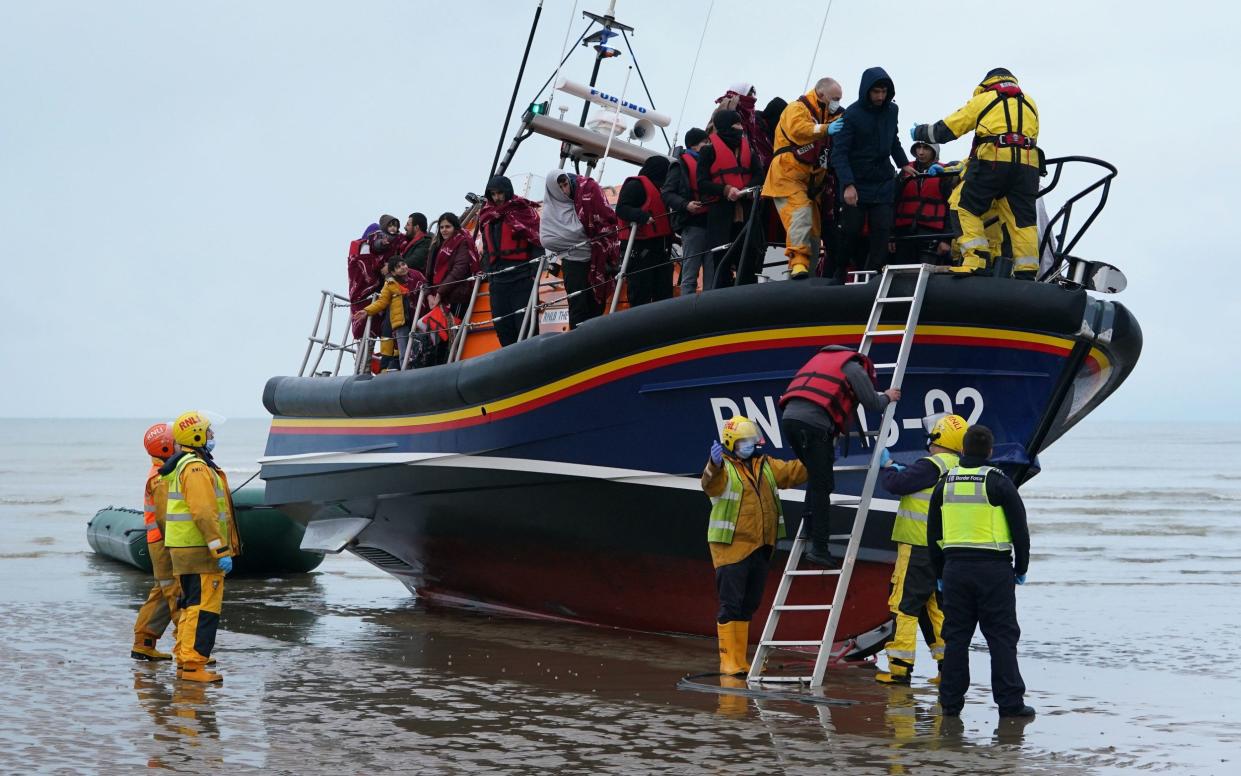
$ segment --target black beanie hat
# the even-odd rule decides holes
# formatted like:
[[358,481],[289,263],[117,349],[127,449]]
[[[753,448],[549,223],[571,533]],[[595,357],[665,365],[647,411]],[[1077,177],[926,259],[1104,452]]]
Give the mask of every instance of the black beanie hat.
[[685,137],[685,143],[686,147],[693,147],[706,140],[708,137],[707,133],[701,128],[694,127],[689,130]]

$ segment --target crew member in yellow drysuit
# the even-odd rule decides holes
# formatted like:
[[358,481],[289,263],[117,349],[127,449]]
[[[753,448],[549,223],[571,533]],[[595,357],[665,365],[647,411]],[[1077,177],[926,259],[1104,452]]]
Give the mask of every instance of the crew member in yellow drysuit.
[[164,544],[165,514],[167,490],[166,482],[159,474],[159,469],[174,452],[174,441],[168,424],[160,423],[151,426],[144,434],[144,446],[152,461],[145,485],[143,507],[148,552],[155,581],[146,600],[140,609],[134,627],[134,641],[130,656],[135,659],[153,661],[170,660],[173,655],[156,650],[156,644],[170,622],[175,622],[178,613],[177,602],[179,591],[173,572],[170,558]]
[[186,412],[171,424],[177,451],[159,471],[168,479],[167,509],[165,539],[181,589],[180,608],[176,642],[177,678],[197,682],[222,682],[220,674],[206,670],[214,646],[222,604],[225,575],[233,569],[233,556],[240,554],[233,508],[226,478],[211,457],[215,439],[208,420],[199,412]]
[[819,256],[822,233],[820,199],[827,183],[828,172],[825,165],[830,147],[829,126],[844,114],[840,102],[842,91],[840,84],[831,78],[821,78],[811,91],[786,107],[781,116],[775,134],[775,151],[763,186],[762,195],[773,199],[786,233],[786,255],[789,261],[790,279],[807,278]]
[[944,642],[941,634],[944,617],[937,598],[935,576],[927,546],[926,523],[931,493],[943,475],[957,465],[968,423],[959,415],[946,415],[935,420],[928,434],[928,454],[907,467],[893,461],[884,449],[881,479],[884,489],[900,498],[891,538],[896,543],[898,552],[892,579],[889,607],[895,618],[895,634],[885,647],[889,665],[888,671],[876,673],[876,680],[887,684],[910,684],[914,664],[919,618],[925,614],[930,623],[929,646],[937,664],[943,661]]
[[945,143],[974,131],[971,161],[964,174],[956,199],[955,213],[961,228],[962,265],[956,271],[975,272],[986,270],[990,256],[987,252],[988,241],[983,222],[984,216],[993,206],[1012,239],[1013,276],[1034,279],[1038,269],[1038,242],[1036,201],[1044,154],[1037,146],[1039,123],[1037,108],[1033,100],[1022,91],[1015,76],[1002,67],[990,71],[977,87],[968,103],[951,115],[932,125],[914,125],[909,132],[914,140]]

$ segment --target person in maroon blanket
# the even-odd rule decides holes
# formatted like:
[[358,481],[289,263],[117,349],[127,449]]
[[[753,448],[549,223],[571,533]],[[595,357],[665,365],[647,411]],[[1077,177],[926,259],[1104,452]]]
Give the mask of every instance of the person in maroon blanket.
[[[396,252],[398,247],[399,223],[392,215],[383,215],[378,222],[368,226],[360,239],[353,241],[350,246],[347,269],[349,285],[349,296],[352,314],[362,309],[370,302],[370,296],[379,291],[384,281],[381,270],[388,258]],[[353,334],[356,339],[362,339],[365,327],[365,319],[352,323]],[[361,251],[365,247],[367,252]]]
[[430,274],[431,284],[441,295],[443,302],[452,306],[456,314],[461,315],[467,306],[473,291],[473,284],[466,280],[479,270],[479,258],[472,237],[462,226],[458,216],[450,211],[439,216],[437,224],[438,233],[431,247]]
[[763,111],[756,111],[757,90],[750,83],[740,82],[730,85],[724,95],[716,99],[717,110],[734,110],[739,114],[745,131],[759,160],[764,175],[773,157],[772,135],[776,125],[767,126],[767,114]]
[[518,312],[526,309],[533,288],[536,266],[531,260],[542,253],[539,237],[539,213],[533,202],[515,195],[511,180],[504,175],[495,175],[486,187],[486,199],[479,216],[484,252],[484,268],[489,274],[489,296],[497,337],[502,347],[517,342],[522,317]]

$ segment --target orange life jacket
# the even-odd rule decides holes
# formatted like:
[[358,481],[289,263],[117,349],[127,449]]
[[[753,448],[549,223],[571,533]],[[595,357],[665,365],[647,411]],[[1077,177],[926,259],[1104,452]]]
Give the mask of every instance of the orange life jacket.
[[437,337],[442,342],[448,342],[451,328],[457,323],[456,317],[446,312],[445,306],[441,304],[437,306],[423,317],[428,332]]
[[748,185],[751,173],[751,152],[748,138],[743,133],[738,156],[717,134],[711,134],[710,139],[714,149],[715,157],[709,172],[712,181],[722,185],[728,185],[738,189],[743,189]]
[[[639,175],[625,180],[626,184],[630,180],[638,180],[645,190],[646,198],[640,209],[652,217],[646,222],[638,226],[636,239],[641,240],[667,237],[673,234],[665,206],[659,189],[645,176]],[[625,221],[619,233],[620,240],[625,240],[629,238],[632,224]]]
[[798,371],[779,401],[781,409],[791,398],[800,398],[811,402],[826,410],[839,434],[845,432],[854,418],[858,399],[843,370],[845,364],[857,358],[874,383],[876,376],[873,362],[866,356],[850,350],[838,350],[825,348],[814,356]]
[[143,511],[147,542],[149,544],[162,541],[163,537],[156,518],[157,514],[157,508],[152,495],[152,486],[159,477],[159,467],[152,465],[148,475],[147,485],[144,494]]

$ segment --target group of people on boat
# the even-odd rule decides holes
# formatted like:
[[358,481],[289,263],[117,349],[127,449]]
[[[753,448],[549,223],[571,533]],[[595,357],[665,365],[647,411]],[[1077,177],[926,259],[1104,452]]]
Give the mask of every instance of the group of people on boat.
[[[975,630],[980,627],[990,649],[992,692],[1001,716],[1030,717],[1036,712],[1024,702],[1025,687],[1016,658],[1020,632],[1015,609],[1015,586],[1025,584],[1030,555],[1030,539],[1024,505],[1014,483],[998,468],[987,465],[995,444],[992,432],[957,415],[945,414],[924,419],[928,452],[907,466],[894,460],[886,448],[880,453],[880,482],[899,501],[891,535],[897,550],[888,603],[896,627],[886,648],[888,670],[876,673],[877,682],[908,686],[912,681],[919,628],[939,668],[931,683],[938,685],[943,714],[959,716],[969,684],[969,649]],[[717,618],[721,676],[726,678],[750,672],[747,656],[751,617],[759,607],[777,542],[788,535],[779,490],[807,484],[801,534],[809,542],[799,562],[828,569],[840,569],[847,560],[832,547],[832,537],[847,537],[852,525],[830,513],[830,496],[835,487],[835,440],[849,429],[860,406],[877,413],[902,397],[898,389],[877,390],[875,368],[868,356],[840,346],[826,346],[797,372],[780,399],[782,429],[797,457],[789,462],[764,454],[764,438],[754,420],[737,414],[724,422],[719,440],[712,442],[700,484],[712,503],[706,537],[713,561],[719,604]]]
[[[750,83],[732,84],[718,100],[705,129],[691,128],[671,156],[653,155],[620,188],[614,208],[593,178],[558,168],[548,173],[542,204],[517,196],[509,177],[494,175],[464,222],[451,211],[439,216],[432,237],[425,214],[411,212],[402,231],[398,218],[385,214],[351,245],[349,275],[355,337],[361,337],[368,315],[387,367],[434,364],[443,360],[452,329],[469,310],[478,280],[486,278],[492,321],[501,347],[537,332],[537,320],[526,322],[541,256],[550,272],[563,278],[570,329],[601,313],[622,278],[630,307],[703,290],[755,281],[769,244],[784,244],[791,280],[817,275],[843,281],[847,270],[877,271],[890,262],[951,264],[955,272],[987,271],[995,257],[1011,259],[1013,277],[1033,279],[1038,269],[1036,201],[1042,165],[1037,108],[1005,68],[989,70],[965,105],[939,122],[910,126],[909,158],[900,135],[894,81],[881,66],[863,72],[856,101],[844,108],[841,83],[826,76],[791,104],[778,97],[757,111],[757,91]],[[940,144],[974,132],[970,158],[948,164],[939,159]]]

